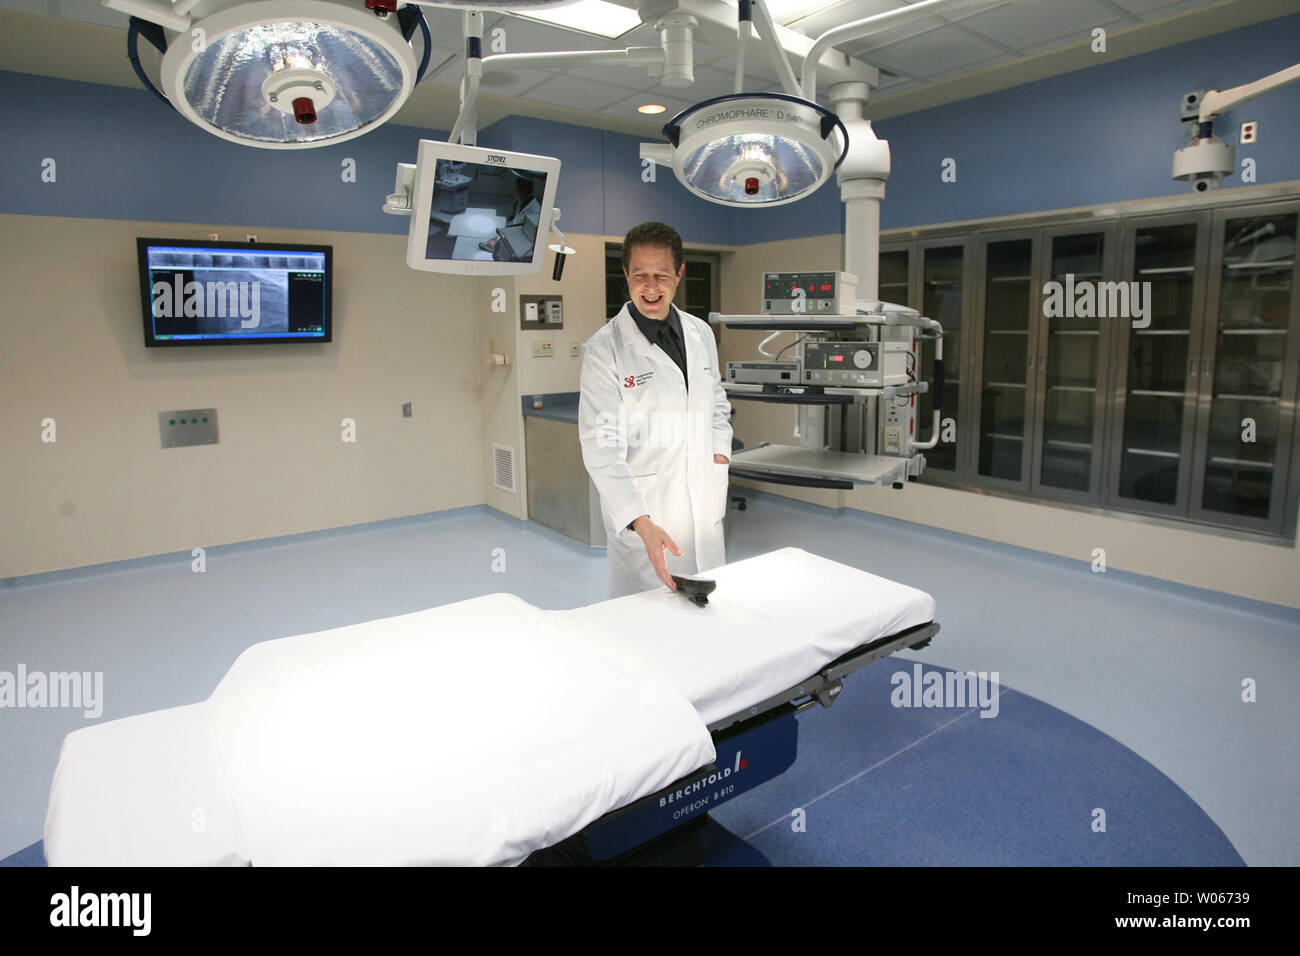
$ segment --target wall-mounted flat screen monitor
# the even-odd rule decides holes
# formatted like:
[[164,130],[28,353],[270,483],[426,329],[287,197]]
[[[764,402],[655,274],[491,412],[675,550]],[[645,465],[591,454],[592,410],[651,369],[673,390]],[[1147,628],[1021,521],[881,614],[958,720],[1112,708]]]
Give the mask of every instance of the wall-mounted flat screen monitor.
[[305,342],[313,344],[332,341],[331,304],[332,247],[291,243],[273,244],[142,238],[137,239],[146,347]]
[[554,158],[421,139],[412,190],[412,211],[406,263],[417,270],[472,275],[521,275],[542,271],[561,161]]

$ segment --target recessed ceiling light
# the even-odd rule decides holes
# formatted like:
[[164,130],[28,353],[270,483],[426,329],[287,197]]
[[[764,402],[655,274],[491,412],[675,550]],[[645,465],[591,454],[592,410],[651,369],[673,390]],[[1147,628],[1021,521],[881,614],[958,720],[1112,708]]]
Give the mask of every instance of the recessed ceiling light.
[[559,7],[536,10],[527,8],[511,10],[514,15],[612,39],[620,36],[642,23],[639,14],[635,11],[604,0],[580,0],[577,2]]
[[666,111],[666,107],[659,104],[646,104],[637,107],[638,112],[645,114],[659,114]]

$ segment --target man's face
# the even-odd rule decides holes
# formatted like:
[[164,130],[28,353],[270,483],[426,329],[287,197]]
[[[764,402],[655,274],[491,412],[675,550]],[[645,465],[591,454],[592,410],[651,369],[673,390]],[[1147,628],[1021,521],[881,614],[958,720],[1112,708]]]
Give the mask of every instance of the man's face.
[[667,318],[672,300],[684,273],[684,263],[680,270],[674,270],[672,250],[666,246],[635,244],[631,250],[628,268],[625,272],[632,303],[645,316],[660,321]]

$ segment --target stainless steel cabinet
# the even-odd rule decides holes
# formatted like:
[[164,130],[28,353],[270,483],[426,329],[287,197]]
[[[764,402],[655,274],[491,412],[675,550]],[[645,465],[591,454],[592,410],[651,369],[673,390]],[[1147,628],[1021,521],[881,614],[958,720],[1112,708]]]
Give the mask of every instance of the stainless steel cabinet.
[[[956,423],[956,439],[926,452],[926,478],[1278,535],[1289,534],[1300,505],[1297,395],[1300,389],[1300,263],[1296,255],[1300,202],[1284,200],[1251,205],[1231,204],[1159,216],[1124,216],[1018,229],[976,229],[883,243],[881,257],[881,298],[915,307],[943,324],[946,375],[943,417]],[[918,399],[927,438],[933,397]],[[922,379],[933,382],[933,352],[924,351]],[[1049,306],[1054,283],[1066,307]]]
[[1043,249],[1042,306],[1034,320],[1038,327],[1036,360],[1032,355],[1029,363],[1036,372],[1036,406],[1031,491],[1048,497],[1096,502],[1102,485],[1105,417],[1110,379],[1111,353],[1115,327],[1126,319],[1109,314],[1120,296],[1109,294],[1103,283],[1115,272],[1114,229],[1108,226],[1044,230],[1041,239]]
[[1141,283],[1148,290],[1149,324],[1136,329],[1131,322],[1119,323],[1119,372],[1113,417],[1111,470],[1108,503],[1133,506],[1150,514],[1186,515],[1190,487],[1190,468],[1200,364],[1200,319],[1204,312],[1209,213],[1183,217],[1166,217],[1128,222],[1125,231],[1123,280]]
[[1296,241],[1300,202],[1283,206],[1251,207],[1217,211],[1212,223],[1209,290],[1202,339],[1190,515],[1206,520],[1229,521],[1241,527],[1273,532],[1281,531],[1295,423],[1297,367],[1300,363],[1300,336],[1297,329],[1297,276]]
[[1038,348],[1035,314],[1041,301],[1035,286],[1040,251],[1036,231],[1020,234],[995,234],[980,237],[978,243],[977,338],[971,364],[975,386],[972,395],[976,404],[963,415],[962,430],[974,435],[974,475],[978,483],[1016,490],[1028,491],[1030,454],[1028,441],[1035,431],[1033,392],[1036,385],[1035,369],[1031,364]]

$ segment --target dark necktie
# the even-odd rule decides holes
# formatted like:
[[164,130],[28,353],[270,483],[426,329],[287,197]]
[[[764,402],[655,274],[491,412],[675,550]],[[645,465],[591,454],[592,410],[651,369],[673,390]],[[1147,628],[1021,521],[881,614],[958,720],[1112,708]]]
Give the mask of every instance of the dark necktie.
[[687,382],[687,375],[684,357],[678,346],[675,335],[667,320],[660,322],[657,331],[657,343],[663,350],[675,363],[681,371],[684,382]]

